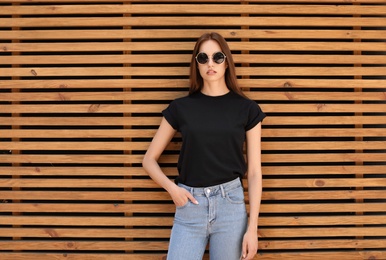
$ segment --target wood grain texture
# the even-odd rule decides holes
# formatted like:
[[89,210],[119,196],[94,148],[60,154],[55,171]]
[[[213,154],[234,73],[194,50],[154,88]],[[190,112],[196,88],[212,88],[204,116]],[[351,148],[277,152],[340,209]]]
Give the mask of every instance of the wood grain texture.
[[[168,194],[151,180],[141,166],[142,158],[162,118],[161,112],[173,99],[187,95],[191,54],[195,41],[204,32],[217,31],[226,38],[232,51],[240,86],[249,98],[256,101],[267,115],[262,130],[263,194],[259,222],[259,252],[254,259],[265,260],[295,259],[300,260],[318,259],[343,260],[386,259],[386,130],[386,8],[384,0],[261,0],[239,1],[164,0],[154,1],[130,0],[1,0],[0,9],[0,259],[24,260],[39,259],[69,259],[73,260],[126,259],[145,260],[166,259],[168,244],[175,208]],[[160,159],[162,170],[173,180],[178,174],[176,166],[182,137],[178,132]],[[245,194],[248,209],[249,196],[246,187]]]

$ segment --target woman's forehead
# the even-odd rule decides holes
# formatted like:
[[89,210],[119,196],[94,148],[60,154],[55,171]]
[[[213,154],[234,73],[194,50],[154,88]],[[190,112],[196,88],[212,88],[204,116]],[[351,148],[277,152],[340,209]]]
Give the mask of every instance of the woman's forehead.
[[216,41],[212,40],[207,40],[202,43],[199,49],[199,52],[204,52],[210,55],[211,54],[216,53],[214,52],[222,51],[220,46]]

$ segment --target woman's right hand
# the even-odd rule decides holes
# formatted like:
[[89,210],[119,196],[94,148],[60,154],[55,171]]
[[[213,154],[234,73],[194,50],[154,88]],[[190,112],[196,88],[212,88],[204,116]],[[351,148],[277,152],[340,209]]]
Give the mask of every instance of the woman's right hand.
[[181,207],[185,205],[188,201],[189,200],[193,203],[197,205],[198,203],[198,202],[191,193],[187,191],[187,190],[176,185],[174,189],[170,191],[170,194],[172,199],[174,203],[177,207]]

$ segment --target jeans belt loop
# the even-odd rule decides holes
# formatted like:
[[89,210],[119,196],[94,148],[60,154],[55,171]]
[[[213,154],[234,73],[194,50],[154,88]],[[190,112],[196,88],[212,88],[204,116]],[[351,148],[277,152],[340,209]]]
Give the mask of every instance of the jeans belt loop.
[[221,193],[223,198],[225,198],[225,191],[223,185],[220,185]]

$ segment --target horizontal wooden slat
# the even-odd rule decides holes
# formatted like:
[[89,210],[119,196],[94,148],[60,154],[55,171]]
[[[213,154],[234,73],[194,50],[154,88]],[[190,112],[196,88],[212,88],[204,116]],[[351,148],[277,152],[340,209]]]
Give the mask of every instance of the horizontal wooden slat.
[[[51,117],[1,117],[0,125],[46,125],[53,126],[57,125],[62,126],[70,125],[77,126],[83,126],[87,125],[92,126],[97,125],[101,126],[105,125],[112,126],[117,125],[121,126],[146,125],[158,125],[161,121],[161,117],[134,117],[130,118],[116,117],[83,117],[79,116],[77,117],[56,117],[55,119]],[[359,119],[358,121],[363,121]]]
[[[189,63],[191,56],[189,55],[170,55],[148,54],[142,54],[140,55],[40,55],[8,56],[0,56],[0,60],[1,64],[34,64],[35,67],[38,64],[120,64],[124,63],[129,64],[159,64],[182,63]],[[260,55],[256,54],[244,55],[239,55],[235,54],[233,57],[236,63],[252,64],[257,63],[261,64],[266,63],[273,64],[277,63],[282,64],[362,64],[385,64],[385,58],[380,55],[365,55],[361,56],[349,55],[301,55],[299,60],[299,55]]]
[[[14,52],[76,52],[105,51],[185,51],[190,51],[194,48],[194,43],[188,42],[158,42],[157,44],[146,42],[110,42],[112,43],[97,42],[83,43],[85,42],[73,43],[74,42],[64,43],[57,42],[53,43],[0,43],[0,49],[3,53]],[[380,42],[341,42],[338,44],[326,41],[322,42],[293,42],[273,42],[269,41],[263,42],[231,42],[228,44],[232,50],[267,51],[354,51],[385,51],[385,44]]]
[[[83,200],[102,201],[108,200],[115,201],[129,201],[133,200],[140,201],[145,201],[150,199],[154,201],[170,201],[170,196],[165,192],[132,192],[128,191],[122,192],[111,192],[105,191],[101,192],[95,191],[74,191],[70,192],[66,191],[16,191],[0,191],[1,198],[5,200],[40,200],[44,199],[45,201],[58,200],[74,200],[79,201]],[[386,193],[382,190],[338,190],[334,191],[322,190],[313,191],[276,191],[272,192],[268,191],[264,191],[262,197],[263,200],[277,201],[298,200],[302,201],[327,200],[343,200],[348,199],[352,200],[359,199],[386,199]]]
[[[310,244],[310,248],[320,248],[325,247],[334,248],[338,248],[338,246],[342,246],[344,248],[352,248],[353,245],[367,245],[368,248],[382,248],[385,242],[382,240],[375,240],[370,239],[365,241],[359,240],[339,240],[335,239],[331,240],[300,240],[299,244],[282,241],[277,242],[273,241],[265,242],[264,241],[259,243],[259,248],[273,249],[277,249],[281,248],[285,246],[292,249],[301,249],[301,245],[302,246]],[[62,242],[45,242],[35,243],[31,242],[29,246],[39,245],[45,248],[50,249],[59,248],[70,249],[74,247],[81,250],[92,250],[97,246],[102,249],[106,247],[122,250],[124,249],[128,250],[135,246],[141,247],[141,242],[117,242],[113,245],[109,243],[101,242],[82,242],[80,241]],[[163,247],[167,246],[166,242],[152,242],[149,249],[155,250],[155,248]],[[14,249],[20,249],[21,243],[15,242],[10,243],[2,243],[7,248],[11,247]],[[375,242],[369,246],[371,241]]]
[[[381,240],[371,239],[365,240],[355,239],[337,239],[321,240],[312,239],[308,240],[300,240],[296,243],[283,240],[277,241],[259,241],[259,248],[272,249],[281,249],[285,248],[296,249],[301,249],[305,247],[310,248],[319,248],[321,249],[326,247],[331,248],[355,248],[355,246],[360,246],[366,248],[380,248],[384,247],[386,240]],[[68,242],[63,241],[53,242],[31,242],[31,246],[35,243],[36,246],[40,243],[48,249],[53,247],[60,248],[65,248],[69,249],[75,247],[80,250],[88,250],[110,248],[117,250],[127,250],[136,244],[131,241],[99,242],[79,241],[75,240]],[[20,242],[16,241],[5,245],[15,248],[20,247]],[[37,231],[36,229],[22,231],[20,235],[24,234],[31,234]],[[153,230],[149,230],[150,233]],[[17,232],[16,228],[15,232]],[[18,231],[17,235],[19,235]]]
[[[54,80],[50,79],[18,80],[16,79],[11,81],[0,81],[0,87],[4,89],[78,89],[83,88],[88,89],[92,89],[135,88],[145,89],[148,88],[155,88],[159,89],[166,88],[188,88],[188,80],[178,79],[92,79],[60,79]],[[386,84],[386,80],[378,79],[363,79],[359,80],[351,79],[322,79],[318,80],[310,79],[240,79],[239,82],[242,88],[267,88],[271,89],[282,88],[303,88],[307,89],[324,88],[328,89],[332,88],[351,89],[355,88],[366,89],[376,89]]]
[[[140,167],[57,167],[43,167],[39,166],[33,167],[19,167],[16,166],[12,167],[0,167],[0,175],[4,176],[11,175],[20,176],[18,175],[27,176],[83,176],[85,177],[90,176],[122,176],[120,177],[129,176],[148,176],[146,172]],[[279,175],[293,175],[291,176],[300,175],[334,175],[338,174],[342,175],[361,174],[384,174],[384,166],[380,165],[349,165],[327,166],[319,166],[315,165],[311,166],[301,166],[298,165],[294,166],[262,166],[263,175],[267,176],[272,175],[274,176]],[[169,176],[177,176],[177,170],[173,167],[163,167],[163,172]]]
[[[371,236],[382,236],[386,230],[386,227],[361,227],[357,228],[349,227],[351,225],[368,223],[375,224],[380,224],[384,223],[386,216],[343,216],[327,217],[315,216],[309,217],[306,216],[302,217],[259,217],[259,223],[260,229],[259,234],[263,237],[316,237],[353,236],[353,232],[358,232],[362,235]],[[173,217],[75,217],[25,216],[0,216],[0,221],[6,225],[37,225],[54,226],[64,226],[68,225],[79,226],[117,226],[121,227],[128,226],[149,226],[170,227],[173,222]],[[133,229],[132,233],[124,229],[108,229],[88,228],[76,234],[72,232],[67,235],[70,237],[121,237],[129,238],[141,236],[139,235],[134,232],[142,233],[140,229]],[[272,228],[264,226],[282,226],[284,225],[289,226],[286,228]],[[312,227],[302,227],[305,226],[312,226],[314,225],[322,225],[320,228],[312,230]],[[327,227],[336,225],[338,226],[347,225],[347,227]],[[52,228],[53,234],[56,228]],[[61,237],[58,233],[55,237]]]
[[[150,30],[142,29],[129,30],[123,29],[118,30],[114,29],[106,30],[107,29],[90,30],[82,29],[70,30],[66,29],[56,30],[44,30],[32,29],[30,30],[22,30],[0,31],[0,38],[5,40],[10,39],[18,39],[22,40],[29,39],[37,40],[46,39],[53,39],[57,40],[68,39],[76,40],[81,39],[163,39],[196,39],[206,32],[205,30],[197,30],[193,29],[189,30],[173,29],[148,29]],[[376,30],[350,30],[338,29],[330,30],[322,28],[318,28],[318,30],[310,30],[304,29],[298,30],[294,28],[284,30],[272,28],[268,30],[251,29],[247,30],[239,29],[217,29],[216,31],[220,33],[228,39],[238,39],[242,38],[263,39],[325,39],[385,39],[386,35],[380,33]]]
[[[154,104],[150,105],[124,104],[100,104],[70,104],[64,105],[60,104],[50,105],[52,104],[38,105],[0,105],[0,110],[4,113],[84,113],[88,113],[92,114],[101,113],[159,113],[167,107],[167,105],[162,105]],[[386,104],[325,104],[322,103],[318,104],[281,104],[274,106],[272,106],[261,104],[263,111],[267,113],[299,113],[300,111],[303,113],[343,113],[364,112],[383,113],[386,109]],[[383,124],[384,117],[380,117],[379,123]]]
[[[0,68],[1,75],[6,76],[22,76],[37,77],[60,76],[147,76],[188,76],[188,68],[180,67],[124,67],[99,67],[93,68],[87,67],[55,68],[32,67],[30,68]],[[246,68],[242,67],[237,69],[239,74],[242,76],[275,76],[304,76],[308,75],[329,76],[346,76],[361,75],[366,76],[370,75],[377,76],[383,76],[385,72],[385,67],[309,67],[305,68],[301,67],[286,67],[280,68],[260,67],[257,69],[252,67]]]
[[348,237],[357,235],[358,236],[381,236],[386,233],[386,229],[381,227],[372,227],[362,228],[319,228],[318,229],[312,228],[307,228],[285,229],[281,228],[273,229],[269,229],[261,228],[259,232],[263,237],[323,237],[333,237],[348,236]]
[[[80,147],[78,142],[40,142],[0,142],[0,150],[21,150],[25,151],[32,150],[41,150],[47,151],[54,150],[93,151],[97,150],[102,151],[113,151],[120,150],[118,151],[133,150],[146,150],[150,144],[149,142],[82,142]],[[386,146],[386,141],[353,141],[341,142],[337,141],[332,143],[330,142],[317,142],[313,141],[305,142],[300,142],[296,141],[290,142],[274,142],[262,141],[262,150],[270,150],[274,151],[281,150],[289,151],[296,150],[314,150],[318,151],[329,150],[358,150],[362,149],[369,150],[384,150]],[[181,144],[171,143],[167,146],[166,150],[179,150]]]
[[[131,163],[142,163],[142,155],[116,155],[106,154],[86,155],[82,154],[74,155],[67,154],[59,155],[50,155],[46,154],[40,155],[32,155],[20,154],[8,155],[0,154],[0,160],[5,163],[49,163],[53,164],[58,163],[93,164],[97,163],[99,164],[110,163],[114,164]],[[261,159],[265,162],[270,163],[321,163],[326,161],[331,163],[344,162],[384,162],[386,158],[386,154],[381,152],[379,153],[325,153],[313,154],[309,153],[289,154],[263,154]],[[162,163],[177,163],[177,156],[173,156],[163,155],[158,162]]]
[[[168,102],[172,99],[188,95],[188,93],[184,91],[178,92],[154,91],[149,91],[103,92],[72,92],[61,92],[39,93],[2,93],[0,97],[0,101],[12,102],[13,101],[38,101],[42,103],[48,101],[54,101],[58,102],[65,101],[130,101],[153,100],[163,100]],[[372,92],[340,92],[336,91],[332,92],[308,92],[292,91],[278,91],[274,92],[264,91],[244,91],[244,93],[251,99],[262,101],[271,101],[275,100],[280,101],[332,101],[386,101],[386,91]]]
[[[112,204],[94,204],[80,203],[74,204],[68,203],[64,204],[44,203],[0,203],[0,212],[33,212],[37,213],[41,212],[48,213],[86,213],[153,213],[174,213],[175,207],[172,203],[166,204],[138,204],[130,205],[118,203]],[[355,212],[372,212],[380,214],[386,211],[386,207],[385,203],[309,203],[273,204],[264,204],[261,205],[260,213],[297,213],[301,214],[306,213],[342,213],[346,212],[350,213]]]
[[[10,179],[0,179],[0,187],[6,188],[19,187],[42,188],[49,188],[53,187],[62,188],[68,188],[66,187],[76,188],[154,188],[160,187],[151,180],[137,180],[129,179],[125,180],[119,179],[99,179],[84,179],[86,180],[78,179],[62,179],[58,178],[52,179],[25,179],[14,178]],[[386,187],[386,178],[343,178],[327,179],[323,178],[315,179],[296,179],[292,180],[288,179],[278,179],[272,180],[263,180],[263,187],[268,188],[321,188],[344,187]]]
[[[95,126],[95,123],[99,126],[158,126],[161,120],[161,117],[133,117],[128,119],[121,117],[80,117],[82,116],[74,117],[55,117],[57,118],[37,116],[39,117],[31,117],[1,117],[0,125],[11,125],[16,126],[18,125],[29,126]],[[385,122],[384,117],[380,116],[314,116],[305,118],[298,116],[287,117],[275,116],[269,117],[264,120],[264,126],[277,125],[277,126],[284,125],[323,125],[342,125],[365,124],[381,124]]]
[[[152,138],[157,130],[140,130],[132,129],[120,130],[116,129],[102,130],[89,129],[69,130],[48,130],[44,129],[36,130],[27,130],[16,129],[12,130],[0,130],[0,135],[4,138],[83,138],[133,138],[137,137]],[[263,132],[262,137],[313,137],[311,138],[320,137],[383,137],[385,132],[383,128],[378,128],[352,129],[348,128],[338,129],[323,128],[307,129],[302,129],[300,128],[295,131],[292,129],[268,129]]]
[[[339,239],[321,240],[312,239],[308,240],[299,240],[298,244],[284,240],[278,241],[259,241],[259,248],[272,249],[280,249],[284,248],[297,249],[301,249],[305,247],[310,248],[319,248],[321,249],[325,247],[332,248],[355,248],[355,246],[361,246],[367,248],[380,248],[384,247],[386,241],[373,239],[363,240],[358,239],[354,240],[346,239],[348,240]],[[141,247],[143,242],[122,241],[110,242],[88,242],[75,240],[68,242],[63,241],[53,242],[34,242],[26,243],[25,247],[32,246],[36,246],[38,245],[47,249],[56,249],[60,248],[65,249],[70,249],[75,248],[79,250],[93,250],[98,249],[102,250],[108,248],[119,250],[131,250],[135,246]],[[1,243],[7,248],[18,249],[22,246],[20,242],[16,241],[9,243]],[[154,245],[158,244],[161,247],[167,246],[167,242],[162,242],[154,243]],[[30,232],[39,231],[35,229],[31,229]],[[152,233],[152,230],[148,231]]]
[[[106,250],[110,249],[111,250],[166,250],[168,246],[167,242],[164,241],[160,242],[156,242],[152,241],[148,242],[134,242],[136,241],[119,242],[115,245],[113,245],[113,242],[108,243],[94,242],[84,242],[70,241],[64,242],[60,241],[56,242],[37,241],[35,242],[26,242],[22,243],[18,242],[0,242],[1,247],[6,250],[32,250],[37,247],[41,248],[45,248],[47,250]],[[171,233],[167,229],[164,233],[165,234]],[[157,236],[158,231],[154,231],[154,236]],[[151,235],[152,230],[146,231]]]
[[[133,253],[135,254],[128,253],[122,254],[124,253],[64,253],[66,254],[60,253],[17,253],[1,252],[0,255],[3,258],[9,260],[23,260],[52,258],[55,259],[61,259],[82,260],[86,259],[103,260],[109,258],[113,258],[116,260],[158,260],[163,258],[167,258],[165,254],[157,253]],[[207,260],[208,258],[204,259]]]
[[235,26],[275,26],[279,27],[300,26],[302,27],[306,24],[311,27],[316,27],[321,26],[328,27],[357,26],[380,27],[384,27],[384,19],[371,17],[347,17],[343,18],[339,17],[281,17],[281,20],[274,17],[244,17],[222,16],[216,16],[216,19],[201,16],[183,17],[177,17],[172,16],[168,17],[148,17],[144,19],[141,17],[99,17],[81,18],[77,17],[69,18],[66,17],[54,18],[49,17],[45,18],[0,18],[0,23],[9,27],[60,27],[64,26],[69,27],[93,27],[100,26],[104,27],[113,26],[173,26],[177,25],[182,26],[199,26],[203,24],[207,26],[224,26],[224,20],[226,19],[228,24]]
[[6,6],[1,9],[0,14],[5,15],[27,15],[32,13],[36,15],[43,14],[45,15],[50,14],[54,15],[63,14],[123,14],[127,13],[134,14],[178,14],[182,13],[187,14],[206,14],[210,15],[215,14],[217,15],[222,14],[282,14],[286,15],[291,14],[310,14],[357,15],[386,15],[386,7],[382,6],[329,5],[309,5],[305,4],[301,5],[251,5],[229,4],[225,5],[221,4],[216,4],[215,12],[212,5],[201,4],[197,5],[188,4],[182,5],[173,5],[169,4],[159,5],[150,4],[144,5],[58,5],[36,6]]

